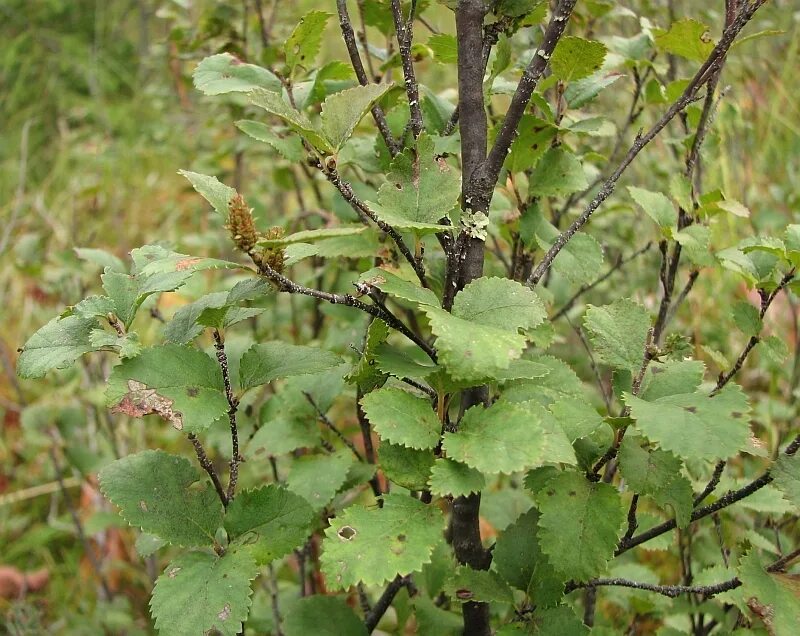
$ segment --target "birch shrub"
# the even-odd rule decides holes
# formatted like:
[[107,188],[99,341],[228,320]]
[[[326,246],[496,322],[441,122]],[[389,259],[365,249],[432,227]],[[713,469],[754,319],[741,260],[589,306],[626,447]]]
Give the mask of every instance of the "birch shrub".
[[[341,0],[305,14],[282,45],[265,47],[261,66],[224,51],[198,61],[193,76],[196,90],[222,103],[240,156],[262,158],[266,177],[235,187],[189,162],[181,173],[211,208],[211,222],[229,237],[203,256],[159,242],[132,250],[129,263],[93,249],[78,254],[103,266],[102,293],[79,301],[32,335],[18,357],[19,376],[36,378],[100,351],[120,359],[108,375],[104,399],[114,418],[147,418],[147,430],[173,431],[170,453],[155,443],[104,465],[99,489],[138,533],[137,551],[165,563],[149,601],[155,628],[165,634],[341,634],[392,633],[451,634],[722,633],[747,626],[759,633],[791,634],[800,614],[792,566],[800,551],[794,522],[800,500],[800,457],[783,332],[764,321],[797,290],[800,226],[792,225],[755,237],[746,217],[760,212],[728,196],[706,176],[719,148],[712,129],[725,91],[729,103],[741,98],[739,87],[724,88],[725,66],[764,0],[729,1],[701,16],[674,16],[660,5],[643,15],[614,3],[528,0],[418,2]],[[153,297],[183,288],[193,300],[171,313],[160,313]],[[325,31],[340,29],[347,60],[319,56]],[[772,390],[738,381],[757,365],[771,370]]]

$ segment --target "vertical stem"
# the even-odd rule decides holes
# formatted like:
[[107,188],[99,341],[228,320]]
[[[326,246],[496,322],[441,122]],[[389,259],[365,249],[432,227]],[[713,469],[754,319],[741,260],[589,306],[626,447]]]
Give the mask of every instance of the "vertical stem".
[[238,437],[238,430],[236,416],[238,408],[238,401],[234,395],[231,384],[230,379],[228,363],[223,340],[219,330],[215,329],[213,332],[213,336],[217,359],[222,373],[226,396],[229,406],[228,412],[230,427],[232,446],[232,454],[230,462],[230,478],[226,496],[228,502],[233,501],[238,478],[238,467],[240,459]]

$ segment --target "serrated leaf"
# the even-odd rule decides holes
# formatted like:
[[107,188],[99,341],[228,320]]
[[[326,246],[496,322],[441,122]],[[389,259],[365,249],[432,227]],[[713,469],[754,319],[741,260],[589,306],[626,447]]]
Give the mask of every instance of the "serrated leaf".
[[341,597],[316,595],[294,600],[287,606],[283,623],[283,633],[287,636],[343,636],[367,636],[367,631],[362,621]]
[[375,211],[379,218],[399,228],[440,230],[439,221],[449,213],[457,203],[460,192],[461,182],[460,175],[441,158],[436,159],[433,139],[428,135],[423,133],[418,139],[416,149],[410,149],[396,156],[391,165],[391,170],[387,177],[388,181],[381,186],[378,192],[378,206]]
[[375,103],[379,100],[392,88],[394,84],[369,84],[365,86],[356,86],[333,94],[326,98],[322,106],[321,115],[321,131],[334,149],[338,151],[350,137],[360,121],[370,110]]
[[349,471],[356,460],[348,449],[329,455],[309,455],[296,459],[293,463],[287,479],[287,485],[290,490],[303,498],[316,511],[323,509],[333,498],[346,481]]
[[583,390],[583,384],[573,370],[563,361],[555,357],[544,355],[530,357],[533,361],[545,367],[548,371],[546,375],[532,380],[513,382],[505,386],[502,395],[502,400],[510,402],[526,402],[532,400],[546,406],[563,397],[571,397],[582,396]]
[[440,306],[440,302],[435,293],[430,289],[421,287],[418,282],[410,281],[405,279],[383,267],[376,267],[362,274],[358,279],[387,293],[402,299],[422,305]]
[[334,149],[317,128],[305,115],[284,101],[281,95],[260,89],[255,89],[249,93],[249,99],[252,104],[280,118],[288,124],[290,128],[299,134],[318,150],[324,153],[332,154]]
[[739,330],[749,337],[754,337],[759,335],[763,327],[762,320],[758,309],[750,303],[743,301],[739,301],[733,305],[732,312],[733,321]]
[[376,362],[376,352],[379,346],[386,342],[390,332],[389,327],[382,320],[375,318],[371,322],[367,330],[363,350],[359,359],[345,379],[349,383],[358,385],[362,389],[362,393],[366,393],[384,384],[387,378],[386,373],[380,370]]
[[779,574],[767,573],[756,551],[752,550],[741,558],[738,572],[742,585],[740,599],[757,615],[767,628],[768,633],[778,635],[793,634],[800,619],[800,599],[796,591],[789,584],[796,585],[795,581]]
[[679,527],[686,527],[690,521],[693,504],[693,491],[688,479],[682,475],[682,461],[669,452],[659,449],[648,451],[641,447],[641,440],[629,434],[624,439],[619,451],[620,472],[629,486],[638,494],[651,496],[660,506],[671,505]]
[[417,449],[433,449],[438,443],[442,425],[432,407],[429,398],[420,397],[402,389],[393,387],[387,387],[371,391],[361,399],[361,405],[373,428],[381,438],[395,444]]
[[684,360],[680,361],[653,362],[649,365],[643,380],[639,397],[647,401],[653,401],[663,397],[679,394],[692,393],[696,391],[702,382],[705,370],[705,366],[702,361],[694,360]]
[[168,542],[155,535],[144,532],[141,532],[137,537],[135,543],[135,548],[138,555],[144,559],[156,553],[161,548],[168,544]]
[[599,42],[588,40],[574,36],[565,36],[560,39],[553,52],[550,61],[550,66],[554,76],[563,81],[570,81],[584,78],[598,71],[604,62],[607,51],[606,46]]
[[561,147],[550,148],[539,161],[530,179],[529,188],[529,195],[543,196],[565,196],[582,190],[588,187],[588,182],[580,162],[573,154]]
[[540,531],[538,525],[540,514],[537,509],[533,508],[521,516],[501,533],[497,539],[493,553],[493,563],[500,575],[511,585],[529,594],[539,607],[548,607],[557,603],[562,597],[565,578],[552,567],[546,555],[542,552],[538,536]]
[[475,570],[468,566],[459,566],[453,575],[447,582],[445,586],[445,591],[453,600],[461,602],[493,602],[505,604],[512,604],[514,600],[513,594],[510,588],[496,572],[481,570]]
[[[558,128],[551,123],[525,113],[522,118],[505,164],[510,172],[522,172],[534,167],[551,146],[551,142],[558,132]],[[498,126],[494,131],[500,131]]]
[[[427,505],[406,495],[388,494],[383,497],[384,505],[380,509],[376,506],[368,508],[357,505],[350,506],[339,516],[331,519],[331,524],[325,531],[320,560],[322,571],[330,589],[346,589],[359,583],[369,586],[382,584],[398,575],[404,576],[418,570],[431,559],[432,550],[442,539],[445,519],[437,507]],[[382,546],[382,550],[375,550],[373,546]]]
[[534,403],[497,403],[488,408],[477,406],[468,410],[460,422],[458,432],[446,432],[442,445],[448,457],[466,464],[486,474],[510,473],[551,463],[576,464],[576,459],[568,439],[549,413]]
[[258,569],[252,557],[245,550],[229,550],[221,557],[211,553],[195,551],[180,555],[170,563],[156,582],[150,603],[151,613],[155,620],[155,626],[163,634],[178,636],[195,636],[199,634],[218,634],[222,636],[235,636],[240,633],[250,609],[251,581],[256,577]]
[[618,73],[610,74],[597,73],[583,79],[571,82],[567,87],[564,93],[564,97],[571,108],[575,109],[580,108],[590,102],[595,98],[606,88],[624,76]]
[[317,347],[293,345],[279,341],[255,344],[243,354],[240,364],[240,386],[243,391],[278,379],[298,375],[314,374],[331,369],[341,364],[342,360],[338,355]]
[[701,392],[666,396],[650,402],[625,394],[624,399],[637,423],[637,428],[652,442],[686,460],[724,460],[747,448],[750,432],[747,415],[750,409],[746,395],[735,384],[729,384],[713,398]]
[[267,247],[275,247],[286,246],[297,243],[311,243],[327,239],[357,235],[363,233],[367,228],[363,226],[338,226],[340,227],[323,228],[312,230],[303,230],[284,237],[259,240],[258,244]]
[[430,473],[429,485],[431,493],[442,496],[451,496],[456,497],[482,491],[486,484],[484,476],[481,472],[462,463],[446,458],[436,458]]
[[655,42],[659,49],[672,54],[680,56],[693,61],[704,62],[714,48],[714,43],[709,34],[709,27],[693,19],[685,18],[672,23],[669,30],[656,35]]
[[566,435],[570,442],[586,437],[606,428],[604,418],[589,404],[582,398],[562,398],[550,405],[549,409]]
[[439,367],[431,362],[429,358],[418,347],[410,348],[397,348],[384,343],[377,347],[375,355],[376,364],[381,371],[399,378],[407,377],[412,378],[426,377],[435,372]]
[[303,544],[311,532],[316,513],[302,497],[274,484],[257,489],[240,491],[225,511],[224,525],[230,538],[249,551],[259,565],[271,562],[284,556]]
[[642,364],[650,326],[650,315],[644,307],[629,299],[621,299],[603,307],[589,306],[584,318],[584,325],[589,334],[589,338],[597,356],[601,361],[615,368],[638,371]]
[[222,376],[218,363],[203,352],[186,346],[168,344],[144,349],[137,357],[127,360],[114,368],[109,378],[106,393],[106,401],[112,412],[137,417],[155,414],[170,422],[176,429],[191,432],[203,431],[226,413],[229,407],[225,396]]
[[505,278],[481,277],[467,284],[455,297],[452,308],[453,316],[482,325],[511,331],[534,328],[544,321],[546,314],[543,304],[537,295],[528,287],[518,282]]
[[551,479],[537,497],[541,515],[538,523],[541,548],[558,571],[568,577],[584,581],[604,573],[620,538],[625,515],[618,492],[611,484],[589,482],[584,476],[575,472],[563,472]]
[[778,457],[771,469],[770,473],[774,478],[774,484],[784,495],[786,499],[790,501],[796,506],[800,507],[800,456],[783,454]]
[[240,130],[255,140],[268,144],[282,156],[289,161],[296,163],[303,162],[306,156],[301,140],[295,135],[280,136],[274,132],[273,128],[262,122],[250,120],[240,120],[234,123]]
[[328,20],[332,14],[321,11],[310,11],[302,17],[300,21],[284,44],[283,48],[287,66],[291,69],[289,74],[293,74],[296,67],[300,66],[306,69],[311,69],[319,52],[323,33]]
[[204,58],[193,71],[194,86],[206,95],[216,95],[234,92],[247,92],[257,87],[273,91],[280,91],[282,87],[280,80],[270,71],[259,66],[246,63],[229,53],[223,53]]
[[409,490],[421,491],[425,489],[429,481],[434,459],[433,452],[429,449],[419,450],[382,441],[378,452],[381,469],[389,480]]
[[[525,627],[526,633],[538,636],[588,636],[590,628],[583,624],[570,605],[561,605],[556,607],[537,609],[533,614],[530,621]],[[498,636],[508,636],[498,632]]]
[[158,245],[146,245],[132,251],[131,255],[136,267],[138,277],[143,277],[140,287],[142,292],[151,293],[155,291],[168,291],[175,288],[165,289],[165,285],[174,285],[173,278],[165,275],[174,274],[188,275],[194,272],[212,269],[236,269],[243,268],[240,264],[219,259],[186,255],[166,249]]
[[422,308],[429,319],[432,331],[436,338],[436,347],[439,361],[454,378],[466,381],[480,381],[493,376],[499,370],[508,368],[512,360],[520,357],[526,344],[525,336],[503,329],[477,324],[457,317],[436,307],[426,306]]
[[95,264],[104,270],[108,268],[113,271],[126,272],[127,269],[123,261],[118,257],[104,250],[95,248],[85,248],[75,247],[73,250],[78,258]]
[[91,342],[91,332],[100,326],[94,318],[86,318],[76,315],[61,318],[54,318],[34,333],[24,345],[18,359],[16,369],[18,375],[23,378],[38,378],[44,376],[49,370],[65,368],[71,365],[81,356],[96,349]]
[[228,208],[229,203],[237,193],[235,189],[222,184],[216,177],[179,169],[178,173],[188,179],[196,191],[210,203],[217,213],[221,215],[223,219],[227,220],[229,211]]
[[200,479],[198,472],[188,459],[170,454],[160,450],[147,450],[112,462],[99,472],[100,491],[114,504],[119,507],[122,515],[128,523],[174,544],[186,546],[213,545],[216,530],[222,523],[223,507],[214,489],[204,480],[202,489],[191,486]]
[[665,236],[670,237],[673,229],[677,229],[678,213],[672,201],[666,196],[659,192],[653,192],[637,187],[629,186],[628,190],[633,199],[658,226],[664,232]]
[[91,332],[90,337],[91,344],[95,349],[110,348],[115,349],[122,359],[134,357],[140,353],[142,348],[137,332],[130,332],[120,335],[101,329],[96,329]]

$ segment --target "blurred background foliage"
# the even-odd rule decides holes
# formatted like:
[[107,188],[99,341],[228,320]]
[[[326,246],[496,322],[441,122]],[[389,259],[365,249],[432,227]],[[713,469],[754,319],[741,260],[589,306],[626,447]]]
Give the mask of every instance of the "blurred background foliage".
[[[107,362],[94,358],[42,382],[20,383],[13,374],[15,351],[33,331],[64,306],[75,302],[98,285],[100,268],[76,256],[73,247],[103,248],[123,259],[131,248],[157,240],[171,241],[176,249],[218,256],[229,248],[222,229],[209,223],[207,208],[175,172],[182,167],[207,173],[248,192],[248,199],[267,224],[282,224],[287,217],[307,208],[313,196],[301,168],[250,147],[232,124],[243,107],[240,99],[206,99],[192,89],[191,70],[204,56],[225,50],[258,64],[280,64],[280,47],[305,10],[336,10],[333,2],[266,0],[4,0],[0,4],[0,298],[0,356],[3,366],[0,393],[0,565],[47,572],[45,588],[20,599],[0,598],[0,619],[8,633],[131,634],[150,632],[146,600],[160,565],[152,557],[142,566],[129,533],[89,481],[81,481],[114,455],[145,447],[144,436],[163,435],[162,446],[177,443],[172,432],[146,430],[142,421],[111,421],[104,407],[101,388]],[[775,30],[779,33],[738,44],[726,68],[722,83],[729,86],[705,149],[704,178],[707,190],[716,186],[754,211],[743,223],[719,225],[729,245],[745,235],[777,231],[800,218],[800,86],[795,79],[800,65],[800,11],[794,0],[776,0],[759,12],[750,31]],[[738,377],[750,392],[760,392],[756,417],[768,427],[796,415],[790,398],[800,382],[797,306],[785,298],[769,317],[771,329],[782,336],[792,352],[786,364],[764,358]],[[694,295],[681,311],[686,325],[709,350],[694,352],[715,370],[714,356],[735,350],[728,308],[715,304],[714,298],[745,298],[748,292],[735,276],[712,281],[700,277]],[[668,26],[671,12],[719,25],[722,2],[648,0],[621,3],[655,25]],[[612,203],[589,231],[608,248],[631,247],[643,220]],[[669,141],[659,140],[631,169],[630,183],[664,183],[681,160],[672,156]],[[454,86],[454,67],[441,64],[422,48],[418,53],[418,72],[436,91]],[[628,80],[603,93],[597,110],[622,120],[632,87]],[[211,277],[162,298],[152,311],[169,313],[211,284]],[[599,22],[595,36],[632,35],[642,28],[634,20]],[[330,21],[321,60],[346,59],[338,30]],[[434,3],[424,14],[432,29],[452,32],[452,12]],[[649,254],[649,266],[627,271],[629,276],[653,278],[641,288],[656,290],[657,254]],[[269,623],[267,592],[258,591],[251,624]],[[86,546],[107,571],[107,592],[98,585]],[[607,153],[614,137],[589,139]],[[615,210],[628,215],[631,227],[621,231]],[[387,38],[372,26],[369,35],[378,43]],[[647,107],[660,108],[656,90]],[[337,207],[327,189],[322,203]],[[83,537],[79,536],[73,516],[80,518]],[[431,36],[419,28],[420,43]],[[558,351],[569,360],[568,346]],[[64,500],[59,478],[70,498]]]

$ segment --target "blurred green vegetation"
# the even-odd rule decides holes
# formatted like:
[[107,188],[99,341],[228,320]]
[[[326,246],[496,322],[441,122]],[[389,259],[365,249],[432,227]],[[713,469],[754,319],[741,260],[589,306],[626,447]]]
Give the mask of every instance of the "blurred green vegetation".
[[[100,360],[42,383],[21,383],[13,377],[14,353],[36,327],[98,285],[98,270],[75,257],[73,246],[104,248],[123,259],[131,248],[157,240],[173,241],[177,249],[216,255],[227,248],[222,230],[210,228],[205,207],[176,173],[180,167],[216,175],[234,185],[247,182],[253,204],[266,222],[276,224],[301,206],[303,193],[293,194],[295,170],[264,155],[251,154],[231,123],[241,106],[235,99],[220,102],[202,98],[191,86],[190,71],[204,55],[227,50],[260,64],[277,58],[272,43],[281,43],[305,9],[335,10],[334,2],[245,2],[201,0],[4,0],[0,5],[0,299],[0,353],[4,369],[0,385],[0,565],[49,569],[50,581],[45,589],[20,601],[0,600],[0,612],[9,633],[87,634],[150,633],[146,607],[150,586],[159,569],[155,560],[140,568],[130,539],[95,489],[68,487],[72,503],[102,558],[114,560],[108,583],[119,593],[110,602],[101,601],[97,583],[56,483],[48,430],[54,423],[67,440],[63,475],[88,474],[114,452],[103,432],[108,416],[102,413],[99,382],[108,370]],[[777,0],[760,12],[750,32],[775,29],[782,33],[740,43],[726,69],[722,83],[730,84],[705,149],[704,180],[752,209],[750,234],[773,230],[800,219],[800,84],[795,80],[800,63],[800,11],[793,0]],[[695,294],[681,311],[684,320],[718,350],[729,350],[726,310],[708,302],[708,297],[745,296],[735,278],[712,282],[699,278]],[[765,393],[757,408],[762,422],[788,418],[785,369],[767,361],[740,381]],[[675,165],[664,142],[657,142],[632,169],[642,182],[666,180]],[[454,83],[450,68],[422,59],[418,72],[438,88]],[[687,1],[670,3],[678,16],[686,13],[715,24],[718,8]],[[791,347],[799,347],[794,314],[787,305],[773,320]],[[140,448],[147,433],[141,422],[125,422],[119,438]],[[664,25],[666,2],[624,3]],[[452,13],[436,6],[425,15],[434,28],[452,31]],[[332,25],[326,32],[325,50],[343,58],[339,31]],[[621,86],[601,98],[617,113],[630,88]],[[265,39],[255,5],[262,5],[270,30]],[[591,230],[599,239],[608,221],[601,217]],[[255,621],[269,612],[256,598]],[[53,487],[42,495],[28,490],[43,484]],[[631,239],[623,234],[607,239],[620,245]],[[45,405],[25,409],[45,393]],[[729,227],[730,243],[743,230]]]

